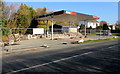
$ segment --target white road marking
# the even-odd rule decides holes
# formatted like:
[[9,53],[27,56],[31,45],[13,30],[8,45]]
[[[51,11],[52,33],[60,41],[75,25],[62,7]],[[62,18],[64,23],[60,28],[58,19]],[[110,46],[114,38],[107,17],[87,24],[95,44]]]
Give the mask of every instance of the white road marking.
[[116,45],[112,46],[108,47],[108,48],[112,48],[120,45]]
[[80,56],[86,55],[94,52],[88,52],[86,53],[80,54],[73,56],[65,58],[63,58],[59,60],[57,60],[50,62],[38,65],[37,65],[30,67],[21,69],[14,71],[8,73],[8,74],[15,73],[27,70],[39,67],[47,65],[54,63],[55,63],[66,60],[74,58]]
[[107,48],[111,48],[113,47],[109,47]]

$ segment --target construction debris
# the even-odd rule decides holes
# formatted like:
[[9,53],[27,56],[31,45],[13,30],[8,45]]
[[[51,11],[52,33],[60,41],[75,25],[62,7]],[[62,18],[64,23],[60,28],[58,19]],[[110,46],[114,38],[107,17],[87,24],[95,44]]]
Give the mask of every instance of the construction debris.
[[68,44],[68,42],[62,42],[62,44]]
[[77,42],[79,43],[83,43],[84,41],[84,39],[82,39]]
[[76,39],[76,37],[70,37],[70,39]]
[[54,38],[54,40],[63,40],[63,38]]
[[45,45],[43,45],[40,47],[49,48],[49,46],[44,44]]

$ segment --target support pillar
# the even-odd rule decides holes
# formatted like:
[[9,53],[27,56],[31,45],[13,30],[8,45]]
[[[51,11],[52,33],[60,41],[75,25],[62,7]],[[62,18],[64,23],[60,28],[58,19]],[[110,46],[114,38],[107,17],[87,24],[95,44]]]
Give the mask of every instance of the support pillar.
[[52,27],[51,31],[52,29],[51,34],[51,40],[53,40],[54,39],[53,34],[53,24],[54,26],[53,20],[53,16],[51,16]]
[[85,34],[85,39],[87,37],[86,32],[86,25],[88,24],[85,24],[86,21],[84,21],[85,26],[85,32],[84,30]]

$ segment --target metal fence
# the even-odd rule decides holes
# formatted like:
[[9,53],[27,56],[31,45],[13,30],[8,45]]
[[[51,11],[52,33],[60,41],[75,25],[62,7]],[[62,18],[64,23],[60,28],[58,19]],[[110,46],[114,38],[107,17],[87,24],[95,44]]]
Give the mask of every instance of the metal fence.
[[[86,35],[98,35],[107,36],[112,35],[110,30],[86,30]],[[85,34],[85,30],[79,30],[80,33]]]
[[[9,51],[23,49],[38,47],[40,47],[42,45],[46,44],[50,45],[50,44],[54,46],[55,45],[50,42],[52,41],[48,41],[51,39],[51,30],[44,30],[44,34],[33,34],[33,28],[16,28],[12,29],[8,28],[4,28],[0,30],[3,32],[1,33],[0,34],[1,34],[0,39],[1,37],[1,46],[3,51]],[[72,38],[70,39],[75,38],[84,38],[86,33],[87,37],[87,38],[96,39],[110,38],[111,36],[110,30],[86,30],[86,32],[83,30],[76,30],[78,31],[74,30],[70,31],[69,29],[56,29],[52,30],[54,31],[54,39],[57,38],[68,38],[68,39]],[[2,44],[3,43],[5,44]]]
[[1,30],[2,34],[1,32],[2,35],[0,36],[1,40],[0,43],[1,41],[1,45],[3,52],[4,50],[7,51],[12,51],[13,49],[17,49],[22,48],[20,49],[29,48],[32,46],[23,45],[23,47],[21,46],[19,46],[22,41],[24,41],[34,39],[39,39],[45,37],[45,34],[33,34],[33,28],[12,28],[14,29],[6,28],[2,28]]

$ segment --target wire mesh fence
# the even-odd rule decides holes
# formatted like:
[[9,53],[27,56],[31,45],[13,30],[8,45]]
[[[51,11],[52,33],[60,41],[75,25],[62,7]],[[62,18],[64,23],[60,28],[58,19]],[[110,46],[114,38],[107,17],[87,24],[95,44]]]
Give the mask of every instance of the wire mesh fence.
[[[56,46],[54,45],[59,43],[58,42],[54,43],[53,42],[55,41],[50,40],[51,38],[51,30],[39,29],[38,30],[35,28],[14,28],[12,29],[8,28],[4,28],[0,30],[2,31],[0,34],[1,34],[0,39],[1,37],[1,43],[2,51],[11,51],[15,50],[28,49],[32,48],[39,47],[42,45],[46,44],[52,46]],[[111,30],[86,30],[86,32],[83,30],[71,29],[65,28],[67,29],[54,29],[53,32],[54,39],[57,38],[62,38],[73,39],[75,38],[79,40],[81,38],[85,38],[85,32],[87,36],[87,38],[92,39],[99,39],[112,38],[110,31]],[[62,40],[65,41],[65,40],[66,39]],[[41,32],[38,32],[39,31]]]
[[[77,37],[82,37],[83,35],[77,31],[77,28],[65,28],[57,29],[59,28],[54,28],[53,33],[54,31],[54,38],[64,38]],[[51,33],[51,29],[49,33],[50,35]]]
[[[32,46],[26,45],[25,44],[24,46],[24,41],[32,39],[39,39],[44,37],[44,34],[33,34],[33,28],[14,28],[12,29],[8,28],[4,28],[2,29],[1,42],[2,44],[1,45],[3,52],[4,50],[7,51],[12,51],[14,49],[19,49],[28,48]],[[22,42],[23,45],[22,47],[20,44],[22,41],[23,43]],[[27,43],[25,42],[27,44],[30,42]]]
[[86,32],[83,30],[79,30],[80,33],[84,35],[86,34],[87,37],[95,39],[97,38],[98,39],[102,39],[111,38],[112,36],[111,31],[109,30],[86,30]]
[[[111,35],[111,34],[110,30],[86,30],[86,34],[89,35],[98,35],[107,36]],[[79,30],[80,33],[85,34],[85,30]]]

